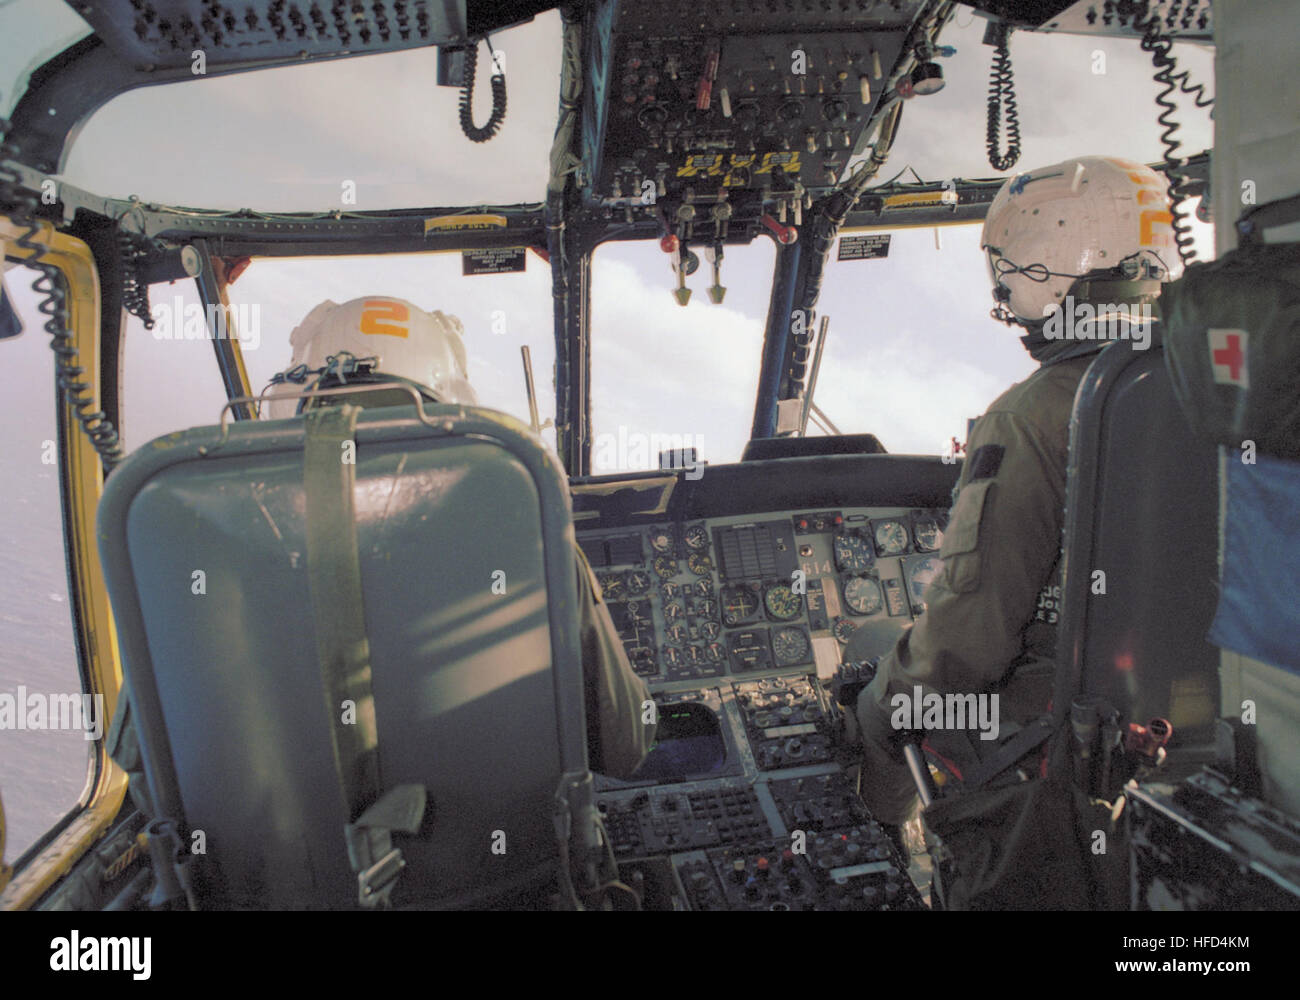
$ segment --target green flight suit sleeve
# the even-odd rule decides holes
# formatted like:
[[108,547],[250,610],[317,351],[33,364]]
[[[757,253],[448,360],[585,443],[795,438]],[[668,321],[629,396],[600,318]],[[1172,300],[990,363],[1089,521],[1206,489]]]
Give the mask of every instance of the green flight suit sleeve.
[[1020,413],[1000,409],[984,415],[973,427],[957,495],[941,550],[944,567],[927,592],[927,610],[878,664],[877,674],[860,699],[857,713],[867,751],[862,786],[867,803],[884,822],[902,822],[915,790],[900,758],[890,717],[894,710],[891,698],[901,693],[911,698],[918,684],[924,693],[981,693],[1003,680],[1023,649],[1022,633],[1035,614],[1038,595],[1051,576],[1059,554],[1064,512],[1066,458],[1060,444]]
[[618,778],[627,778],[636,770],[654,742],[656,727],[655,723],[643,723],[644,703],[651,700],[646,684],[632,669],[592,570],[583,553],[577,549],[582,655],[585,686],[589,766],[594,771]]

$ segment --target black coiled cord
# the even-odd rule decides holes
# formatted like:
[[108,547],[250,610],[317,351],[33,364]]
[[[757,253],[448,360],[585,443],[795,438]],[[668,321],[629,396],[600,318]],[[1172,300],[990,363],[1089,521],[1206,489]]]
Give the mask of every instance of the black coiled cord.
[[[1021,155],[1021,141],[1009,48],[1010,26],[1005,22],[999,22],[992,28],[997,38],[991,71],[987,109],[987,127],[986,144],[989,162],[995,170],[1004,171],[1015,165]],[[1008,148],[1005,153],[998,153],[1000,135],[1004,114]]]
[[460,99],[459,116],[462,129],[467,138],[476,143],[486,142],[497,134],[505,118],[507,102],[505,77],[494,61],[494,70],[490,81],[493,99],[492,112],[487,122],[481,129],[473,123],[472,99],[476,73],[477,55],[477,44],[466,49],[465,80]]
[[1153,80],[1165,87],[1156,95],[1155,102],[1162,109],[1156,120],[1162,127],[1160,141],[1164,147],[1163,158],[1170,183],[1171,210],[1177,250],[1185,267],[1197,258],[1190,224],[1186,221],[1188,213],[1182,211],[1182,205],[1191,194],[1184,169],[1186,161],[1176,155],[1182,143],[1173,136],[1181,126],[1172,118],[1178,107],[1169,97],[1177,90],[1192,96],[1196,107],[1207,107],[1214,103],[1214,98],[1205,96],[1203,84],[1190,85],[1190,70],[1175,74],[1176,60],[1169,54],[1173,44],[1172,37],[1163,31],[1159,14],[1155,12],[1144,21],[1135,19],[1134,27],[1144,33],[1139,46],[1151,54],[1155,72]]
[[[43,328],[51,337],[50,345],[55,354],[56,383],[75,417],[100,458],[106,474],[124,458],[119,435],[103,411],[90,411],[93,404],[93,386],[82,378],[86,373],[84,367],[77,365],[78,353],[68,328],[68,311],[62,273],[57,267],[42,260],[50,247],[33,239],[40,233],[42,225],[34,216],[39,202],[35,195],[23,187],[18,173],[0,167],[0,207],[6,207],[13,223],[28,229],[14,243],[32,254],[21,263],[39,272],[31,287],[41,297],[37,309],[47,319]],[[0,162],[17,159],[21,149],[12,143],[0,141]],[[0,140],[7,136],[11,125],[8,120],[0,117]]]
[[138,271],[139,261],[147,255],[139,240],[123,228],[119,222],[117,234],[117,244],[121,260],[122,274],[122,297],[123,307],[131,314],[141,321],[146,330],[152,330],[155,325],[151,310],[148,293],[148,285],[140,281]]

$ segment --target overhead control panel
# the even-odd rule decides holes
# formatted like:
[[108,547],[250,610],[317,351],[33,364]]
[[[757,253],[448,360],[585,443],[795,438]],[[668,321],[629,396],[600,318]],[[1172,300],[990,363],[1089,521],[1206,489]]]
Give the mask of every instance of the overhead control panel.
[[848,0],[834,3],[725,0],[710,4],[669,2],[650,4],[608,1],[593,14],[587,54],[588,74],[583,139],[585,194],[588,203],[639,214],[660,214],[670,232],[682,224],[684,240],[726,240],[733,218],[755,223],[768,207],[793,221],[814,197],[839,181],[852,154],[861,148],[869,122],[922,4],[921,0]]

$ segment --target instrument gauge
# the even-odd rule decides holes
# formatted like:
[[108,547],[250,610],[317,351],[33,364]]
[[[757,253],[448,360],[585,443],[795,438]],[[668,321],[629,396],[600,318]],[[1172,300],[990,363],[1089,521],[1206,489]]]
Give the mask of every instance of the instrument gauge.
[[679,602],[669,602],[664,605],[663,612],[665,620],[670,621],[676,621],[684,617],[685,609],[683,605]]
[[883,600],[878,583],[870,577],[851,577],[844,582],[843,589],[844,600],[851,612],[859,616],[875,614],[883,608]]
[[801,628],[795,627],[777,629],[772,636],[772,645],[774,657],[778,665],[788,665],[802,662],[806,659],[810,650],[810,646],[807,636]]
[[666,630],[666,637],[670,642],[677,643],[683,642],[687,636],[687,630],[685,626],[678,624],[670,626]]
[[733,585],[722,588],[721,601],[723,622],[729,626],[734,626],[749,619],[758,611],[759,605],[757,596],[752,589],[744,585]]
[[681,649],[674,647],[666,647],[660,652],[665,666],[671,668],[679,668],[683,663],[684,658]]
[[692,607],[692,615],[696,617],[710,619],[716,619],[718,611],[718,606],[716,601],[709,599],[699,601]]
[[706,579],[696,580],[692,589],[696,597],[712,599],[714,596],[713,587],[711,581]]
[[709,640],[714,640],[721,634],[721,626],[717,621],[711,620],[707,620],[700,624],[699,629],[703,637]]
[[847,644],[856,630],[856,626],[851,620],[844,618],[838,618],[834,623],[832,631],[835,638],[842,644]]
[[865,572],[871,565],[873,558],[871,548],[865,539],[856,532],[848,532],[834,536],[833,551],[836,567],[840,572],[857,573]]
[[684,540],[688,548],[696,552],[703,552],[707,550],[709,545],[708,529],[703,525],[696,524],[686,528],[684,535]]
[[711,663],[720,663],[724,661],[726,656],[725,648],[719,642],[711,642],[704,650],[706,659]]
[[650,530],[650,543],[653,550],[661,554],[671,553],[674,549],[674,541],[672,531],[668,528],[657,527]]
[[665,601],[677,600],[681,593],[682,589],[680,584],[670,582],[664,582],[661,587],[661,592]]
[[602,574],[598,579],[598,581],[602,597],[607,601],[622,601],[627,593],[627,587],[625,579],[622,574],[616,573]]
[[796,618],[801,614],[803,605],[801,597],[793,592],[790,586],[786,584],[776,584],[767,588],[764,594],[764,604],[768,613],[774,620],[783,621],[789,621]]
[[687,563],[689,571],[699,577],[707,577],[711,575],[713,568],[712,562],[709,556],[698,552],[691,552],[688,557]]
[[906,527],[900,522],[896,520],[888,520],[877,523],[874,527],[874,539],[878,553],[882,556],[891,556],[900,554],[906,550],[908,543],[908,536]]
[[930,585],[942,570],[943,564],[939,558],[931,556],[915,559],[906,569],[908,583],[914,602],[920,604],[924,609],[925,601],[924,594]]
[[670,578],[678,574],[679,568],[677,560],[670,556],[662,555],[655,558],[653,564],[653,569],[658,576],[665,579]]
[[704,650],[694,644],[684,647],[686,661],[692,666],[702,666],[706,661]]
[[636,570],[628,573],[626,577],[628,594],[639,595],[645,593],[650,588],[652,580],[650,575],[643,570]]
[[914,524],[914,532],[917,548],[926,551],[935,551],[942,547],[943,533],[938,524],[937,519],[927,517],[916,520]]

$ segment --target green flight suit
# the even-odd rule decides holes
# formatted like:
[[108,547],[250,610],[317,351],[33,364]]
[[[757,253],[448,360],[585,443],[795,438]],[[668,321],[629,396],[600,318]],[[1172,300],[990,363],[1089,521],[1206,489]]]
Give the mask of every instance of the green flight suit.
[[[865,749],[861,794],[880,821],[894,825],[906,821],[914,805],[915,785],[897,749],[891,699],[900,692],[912,698],[918,684],[925,695],[998,693],[1000,725],[1029,722],[1044,713],[1052,694],[1056,611],[1060,596],[1059,559],[1063,528],[1070,417],[1078,384],[1096,354],[1048,363],[998,398],[972,428],[949,522],[940,552],[944,568],[925,593],[927,610],[879,662],[876,676],[860,697],[857,712]],[[997,740],[982,743],[974,728],[967,734],[972,746],[992,749]]]
[[578,558],[578,580],[589,765],[592,770],[615,778],[627,778],[636,770],[654,742],[656,727],[654,723],[643,723],[644,703],[651,700],[646,684],[632,669],[591,567],[581,549],[576,549]]

